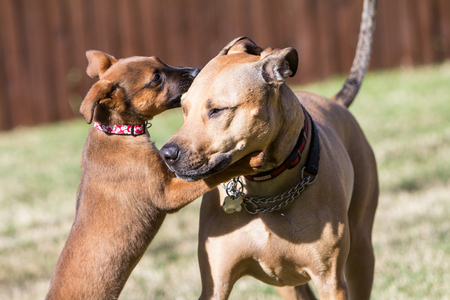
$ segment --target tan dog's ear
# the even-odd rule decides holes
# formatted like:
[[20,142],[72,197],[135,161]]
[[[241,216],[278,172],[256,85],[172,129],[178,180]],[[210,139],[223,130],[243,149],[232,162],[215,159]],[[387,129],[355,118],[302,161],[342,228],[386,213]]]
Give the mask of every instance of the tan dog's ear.
[[86,51],[86,56],[88,60],[88,66],[86,71],[88,75],[92,78],[98,78],[102,76],[106,70],[110,68],[114,64],[118,61],[115,57],[100,51],[92,50]]
[[297,51],[293,48],[287,48],[280,50],[269,48],[262,53],[262,60],[261,58],[262,66],[262,74],[267,83],[276,83],[281,84],[285,82],[288,77],[293,77],[296,73],[298,66],[298,55]]
[[263,49],[255,44],[250,38],[244,36],[235,39],[232,41],[221,50],[217,56],[220,56],[235,53],[246,53],[254,55],[260,55],[263,50]]
[[88,124],[91,124],[94,114],[95,108],[100,100],[108,99],[112,97],[111,93],[113,92],[114,85],[112,82],[105,80],[100,80],[92,86],[83,101],[80,107],[80,112],[83,116]]

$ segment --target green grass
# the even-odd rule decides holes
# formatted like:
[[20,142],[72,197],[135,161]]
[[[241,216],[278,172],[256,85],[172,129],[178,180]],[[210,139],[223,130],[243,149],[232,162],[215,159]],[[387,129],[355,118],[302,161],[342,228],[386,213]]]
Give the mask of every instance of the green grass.
[[[374,230],[374,243],[377,260],[373,299],[450,299],[450,126],[450,63],[435,66],[369,73],[357,98],[351,109],[360,123],[374,149],[378,163],[381,188],[380,202]],[[0,133],[0,299],[43,299],[47,291],[54,266],[66,239],[74,216],[76,192],[80,175],[79,164],[82,150],[89,126],[81,120],[29,128],[22,128]],[[121,299],[198,299],[201,288],[196,254],[199,200],[175,214],[168,216],[161,230],[134,271],[123,292]],[[274,288],[247,277],[237,282],[230,299],[280,299]],[[179,109],[156,117],[150,130],[152,138],[159,147],[182,125],[182,118]],[[336,78],[330,81],[294,88],[331,96],[339,90],[345,78]]]

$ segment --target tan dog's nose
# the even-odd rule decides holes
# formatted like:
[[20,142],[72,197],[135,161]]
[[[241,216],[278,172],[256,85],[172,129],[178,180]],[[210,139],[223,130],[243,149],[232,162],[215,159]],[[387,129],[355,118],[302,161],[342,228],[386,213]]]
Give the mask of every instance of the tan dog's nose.
[[178,160],[179,156],[179,151],[180,153],[179,147],[175,144],[166,144],[161,148],[160,153],[161,156],[164,160],[167,165],[172,165]]

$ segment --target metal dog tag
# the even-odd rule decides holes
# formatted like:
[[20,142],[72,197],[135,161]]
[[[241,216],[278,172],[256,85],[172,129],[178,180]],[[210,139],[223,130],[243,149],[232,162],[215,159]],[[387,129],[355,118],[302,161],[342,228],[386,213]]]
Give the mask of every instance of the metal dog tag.
[[243,201],[243,197],[240,196],[236,197],[232,196],[228,196],[224,198],[224,200],[223,205],[222,205],[225,212],[229,214],[236,212],[236,211],[239,212],[241,211],[242,207],[241,205]]

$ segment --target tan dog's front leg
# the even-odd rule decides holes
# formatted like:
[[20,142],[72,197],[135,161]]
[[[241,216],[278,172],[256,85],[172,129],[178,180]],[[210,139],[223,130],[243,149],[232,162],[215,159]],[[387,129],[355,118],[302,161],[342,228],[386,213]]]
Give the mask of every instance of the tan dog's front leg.
[[326,279],[324,283],[318,288],[319,298],[320,299],[324,299],[343,300],[347,300],[349,299],[347,286],[344,279],[340,279],[329,277],[331,278]]
[[192,202],[199,197],[212,189],[218,185],[240,175],[248,175],[257,173],[264,164],[264,152],[254,152],[245,156],[238,161],[219,173],[212,176],[196,182],[188,182],[172,177],[168,178],[164,191],[164,195],[156,199],[155,204],[157,207],[165,212],[172,213],[177,211]]
[[[210,243],[214,238],[210,238],[200,230],[199,235],[198,255],[202,284],[202,291],[199,300],[224,300],[228,298],[236,281],[239,277],[236,273],[237,269],[236,267],[241,259],[239,251],[233,251],[230,249],[239,249],[240,245],[238,239],[228,238],[226,246],[222,243],[215,244],[214,242]],[[216,188],[204,196],[204,201],[217,201],[219,193]],[[204,222],[208,223],[214,217],[202,218],[202,212],[200,223]],[[205,205],[202,204],[202,211]],[[219,213],[225,213],[220,210]]]
[[338,238],[321,249],[322,253],[321,255],[322,259],[321,262],[314,261],[310,262],[312,267],[310,276],[319,294],[319,299],[324,299],[347,300],[349,299],[348,289],[344,274],[345,266],[349,251],[349,245],[350,239],[347,225],[345,228],[341,227],[342,235]]
[[308,284],[304,284],[304,285],[295,286],[291,286],[277,287],[277,290],[282,297],[286,300],[314,300],[316,299],[311,289]]

